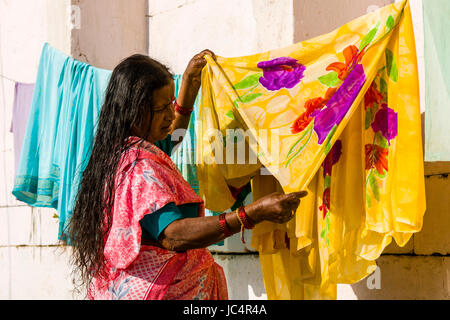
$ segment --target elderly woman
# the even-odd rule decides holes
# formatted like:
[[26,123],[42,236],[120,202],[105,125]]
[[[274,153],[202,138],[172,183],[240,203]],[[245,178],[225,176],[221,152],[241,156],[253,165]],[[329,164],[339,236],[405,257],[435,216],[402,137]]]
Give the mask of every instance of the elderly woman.
[[95,141],[89,162],[83,174],[80,188],[70,225],[70,237],[73,248],[73,261],[76,266],[77,276],[87,288],[88,299],[228,299],[227,288],[222,268],[215,263],[207,247],[241,230],[241,226],[249,228],[265,220],[280,223],[289,222],[306,192],[299,192],[288,194],[272,194],[234,212],[205,217],[203,201],[183,178],[169,156],[173,147],[170,133],[177,129],[187,127],[195,98],[200,87],[201,70],[206,63],[203,55],[208,54],[215,58],[214,53],[205,49],[191,59],[184,74],[180,92],[175,101],[173,76],[166,66],[146,56],[134,55],[124,60],[113,70],[99,118]]

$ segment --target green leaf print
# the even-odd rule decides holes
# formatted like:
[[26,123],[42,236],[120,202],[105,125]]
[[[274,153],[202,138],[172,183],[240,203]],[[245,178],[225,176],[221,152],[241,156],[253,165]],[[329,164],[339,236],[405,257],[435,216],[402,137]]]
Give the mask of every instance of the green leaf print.
[[379,170],[374,170],[375,175],[379,178],[381,179],[385,179],[387,175],[387,171],[384,170],[384,174],[381,174],[377,171]]
[[375,143],[381,147],[387,149],[385,148],[389,148],[389,144],[386,138],[385,138],[379,131],[375,133]]
[[323,239],[325,236],[326,231],[327,230],[323,229],[320,235],[321,238]]
[[387,98],[387,85],[386,81],[382,78],[380,78],[380,91],[383,95],[386,100]]
[[259,82],[260,76],[261,78],[263,74],[262,73],[258,73],[246,77],[234,85],[233,87],[237,90],[248,88],[249,88],[258,84]]
[[365,130],[367,130],[370,126],[374,118],[374,112],[373,108],[367,108],[365,112]]
[[254,100],[263,94],[261,93],[252,93],[250,94],[245,95],[241,97],[240,98],[240,102],[244,103],[248,103]]
[[373,172],[373,170],[371,170],[369,175],[368,178],[368,183],[376,200],[378,201],[380,200],[380,196],[378,182]]
[[335,87],[339,82],[338,73],[334,71],[331,72],[318,78],[319,81],[323,84],[329,87]]
[[369,209],[372,205],[371,204],[371,197],[370,193],[366,190],[366,204]]
[[325,155],[327,155],[331,149],[332,147],[331,142],[330,144],[331,139],[337,128],[337,124],[336,123],[330,131],[324,143],[326,144],[325,151]]
[[387,72],[389,76],[392,81],[397,82],[398,80],[398,69],[395,57],[392,51],[386,48],[385,53],[386,58],[386,62]]
[[386,23],[386,25],[388,29],[388,31],[392,30],[392,27],[393,29],[395,23],[394,19],[392,15],[390,15],[387,20]]
[[[287,163],[286,161],[285,167],[289,167],[288,166],[293,159],[303,151],[308,144],[312,136],[313,128],[314,127],[310,124],[308,128],[301,137],[302,138],[298,139],[290,149],[286,158]],[[306,136],[306,142],[302,145],[300,147],[291,157],[291,155],[294,151],[294,149],[299,143],[303,141]]]
[[233,119],[234,121],[235,117],[234,114],[232,110],[229,110],[225,115],[231,119]]
[[331,186],[331,176],[327,175],[324,178],[324,187],[327,188]]
[[374,38],[378,30],[380,23],[379,21],[376,26],[376,27],[370,30],[362,40],[359,49],[359,51],[363,50],[366,46],[370,44]]

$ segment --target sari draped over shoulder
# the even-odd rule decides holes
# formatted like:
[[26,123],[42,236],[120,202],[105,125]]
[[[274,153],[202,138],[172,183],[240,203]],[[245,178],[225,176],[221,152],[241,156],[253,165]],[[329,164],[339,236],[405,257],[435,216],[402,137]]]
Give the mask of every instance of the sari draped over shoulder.
[[[117,171],[113,210],[112,224],[107,236],[104,251],[106,266],[104,272],[107,276],[98,276],[94,277],[88,291],[88,299],[113,300],[121,299],[130,300],[169,300],[178,299],[183,300],[198,299],[217,300],[228,299],[226,280],[222,269],[214,260],[208,249],[194,249],[183,252],[170,251],[154,245],[141,244],[142,231],[139,222],[146,214],[151,214],[172,201],[177,205],[192,203],[199,203],[198,217],[205,215],[203,201],[183,178],[171,159],[162,151],[151,143],[144,141],[135,145],[122,155]],[[128,143],[138,143],[138,137],[129,137]]]

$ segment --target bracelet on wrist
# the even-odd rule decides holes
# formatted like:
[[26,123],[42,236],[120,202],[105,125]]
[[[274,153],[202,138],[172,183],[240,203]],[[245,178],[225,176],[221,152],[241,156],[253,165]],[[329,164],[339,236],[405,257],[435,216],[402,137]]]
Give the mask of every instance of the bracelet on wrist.
[[250,222],[248,217],[245,211],[245,207],[244,206],[240,206],[238,210],[238,214],[241,219],[243,224],[246,229],[252,229],[254,228],[254,224]]
[[177,102],[177,100],[174,101],[175,111],[183,115],[187,116],[191,114],[193,110],[193,107],[189,108],[181,107]]
[[219,215],[219,227],[222,233],[227,237],[231,236],[231,230],[230,230],[225,218],[225,213],[223,213]]
[[241,242],[245,244],[245,240],[244,233],[245,229],[253,229],[254,227],[255,226],[251,223],[250,222],[247,215],[246,216],[245,208],[244,206],[240,206],[235,212],[236,215],[241,224]]
[[237,210],[236,209],[235,213],[238,219],[241,224],[241,228],[240,233],[241,237],[239,238],[241,238],[241,242],[245,244],[244,231],[245,229],[244,224],[239,214],[239,211]]

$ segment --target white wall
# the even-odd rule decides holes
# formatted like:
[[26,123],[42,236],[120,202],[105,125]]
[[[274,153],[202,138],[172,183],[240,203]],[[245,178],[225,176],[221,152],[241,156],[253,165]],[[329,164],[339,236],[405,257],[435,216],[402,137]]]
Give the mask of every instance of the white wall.
[[165,1],[149,0],[149,55],[164,62],[176,73],[182,73],[191,57],[204,49],[209,49],[222,56],[227,57],[247,55],[285,46],[293,43],[293,12],[292,0],[197,0],[169,0]]
[[11,193],[14,181],[14,161],[13,136],[9,131],[11,122],[14,87],[14,81],[33,83],[37,73],[40,55],[44,42],[48,42],[62,52],[70,54],[70,23],[69,0],[0,0],[0,106],[1,110],[0,131],[1,137],[0,144],[0,299],[46,299],[71,298],[69,293],[70,287],[65,256],[54,255],[57,243],[57,219],[53,218],[55,211],[41,208],[32,208],[16,200]]
[[131,1],[117,0],[71,0],[72,6],[76,6],[80,12],[79,23],[79,27],[72,30],[71,39],[71,55],[76,59],[90,64],[100,68],[111,70],[124,58],[136,53],[146,54],[148,50],[148,20],[146,16],[147,6],[147,0],[135,0]]

